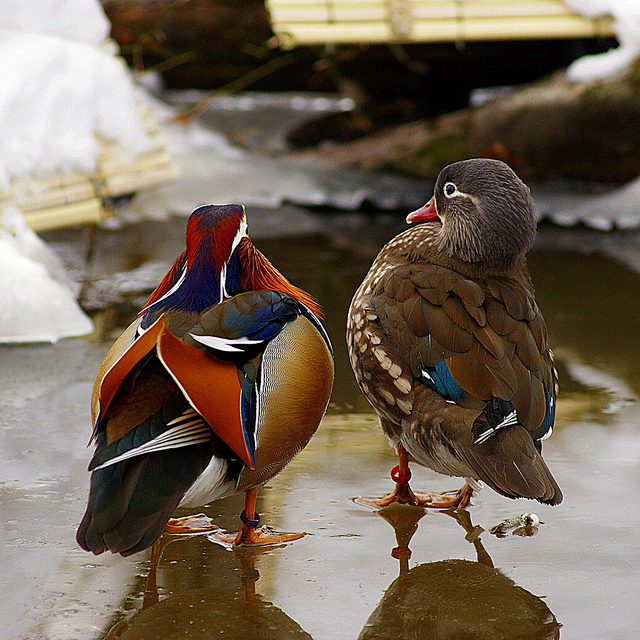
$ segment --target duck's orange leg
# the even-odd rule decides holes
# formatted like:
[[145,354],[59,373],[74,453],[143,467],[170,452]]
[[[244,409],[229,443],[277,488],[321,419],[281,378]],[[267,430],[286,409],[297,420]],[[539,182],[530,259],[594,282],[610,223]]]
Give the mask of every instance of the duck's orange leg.
[[473,494],[473,488],[466,482],[460,490],[450,494],[446,494],[426,492],[414,492],[409,485],[411,474],[408,462],[408,455],[402,444],[398,444],[397,449],[399,464],[391,470],[391,477],[396,484],[392,492],[381,498],[377,499],[357,498],[356,502],[369,506],[384,508],[395,502],[401,504],[407,504],[429,508],[447,509],[452,508],[463,508],[468,505]]
[[260,518],[255,509],[258,491],[256,490],[247,492],[245,498],[245,507],[240,517],[242,522],[241,527],[237,534],[224,534],[222,533],[214,534],[221,542],[235,546],[240,545],[274,545],[286,543],[299,539],[306,535],[306,532],[286,534],[272,532],[269,528],[264,526],[257,528],[260,522]]

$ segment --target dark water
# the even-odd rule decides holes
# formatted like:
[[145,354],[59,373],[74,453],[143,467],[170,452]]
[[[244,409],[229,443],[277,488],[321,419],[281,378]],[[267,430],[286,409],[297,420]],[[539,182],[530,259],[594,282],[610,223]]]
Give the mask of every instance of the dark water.
[[[134,312],[145,292],[128,290],[117,304],[94,311],[101,332],[98,341],[66,340],[54,345],[0,347],[0,454],[3,460],[0,491],[3,543],[0,568],[5,594],[0,610],[0,638],[223,638],[236,639],[307,638],[334,640],[365,638],[541,638],[628,640],[640,636],[640,517],[636,508],[640,485],[640,324],[640,271],[633,269],[640,242],[633,233],[565,230],[543,225],[529,263],[562,377],[557,429],[544,446],[544,456],[563,489],[565,500],[558,508],[505,499],[485,488],[461,517],[406,507],[379,514],[353,504],[352,497],[381,495],[392,487],[388,474],[395,461],[368,405],[357,389],[348,364],[343,336],[346,310],[353,293],[382,244],[405,226],[401,217],[248,210],[253,241],[289,278],[321,299],[336,352],[336,385],[329,412],[309,447],[260,494],[258,509],[267,523],[281,530],[310,532],[301,542],[256,554],[230,552],[202,537],[170,540],[156,569],[151,571],[148,553],[131,558],[89,556],[75,547],[74,530],[84,508],[87,486],[88,399],[93,375],[112,339]],[[100,295],[114,273],[171,260],[181,249],[185,220],[147,222],[115,232],[97,232],[87,274],[98,283],[85,289],[85,302],[92,307],[105,306]],[[543,522],[534,535],[491,535],[490,527],[524,512],[535,512]],[[222,527],[235,530],[243,498],[233,497],[203,509]],[[439,490],[456,489],[460,481],[414,467],[414,488]],[[81,246],[81,231],[52,234],[53,243]],[[301,215],[305,220],[305,233],[296,232]],[[627,247],[624,261],[616,248]]]

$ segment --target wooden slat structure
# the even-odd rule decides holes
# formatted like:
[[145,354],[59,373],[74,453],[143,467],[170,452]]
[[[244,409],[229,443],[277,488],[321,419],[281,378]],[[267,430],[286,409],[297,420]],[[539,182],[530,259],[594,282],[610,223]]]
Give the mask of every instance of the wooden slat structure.
[[283,46],[362,43],[377,44],[400,42],[448,42],[595,37],[612,35],[612,18],[588,19],[578,14],[562,0],[266,0],[273,29]]
[[180,177],[180,171],[172,162],[166,151],[166,143],[146,106],[138,102],[151,143],[151,150],[131,158],[118,143],[98,138],[101,150],[98,157],[96,171],[91,175],[79,172],[72,172],[45,178],[30,177],[13,184],[10,190],[0,192],[0,208],[13,205],[23,212],[28,225],[36,232],[80,224],[96,223],[109,217],[110,213],[108,204],[112,199],[172,181]]

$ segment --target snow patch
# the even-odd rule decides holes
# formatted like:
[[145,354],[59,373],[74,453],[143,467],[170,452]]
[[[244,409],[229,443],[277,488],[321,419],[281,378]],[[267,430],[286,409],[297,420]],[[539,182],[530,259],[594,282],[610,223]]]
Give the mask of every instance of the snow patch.
[[68,40],[79,41],[98,46],[109,37],[110,24],[98,0],[64,0],[64,2],[51,2],[51,0],[0,0],[0,41],[19,33],[37,33],[58,36]]
[[606,15],[611,15],[614,19],[613,27],[620,46],[605,53],[587,56],[578,59],[568,67],[567,76],[573,82],[584,82],[603,79],[620,71],[640,55],[640,2],[636,0],[567,0],[567,4],[586,17],[595,18]]
[[76,301],[68,278],[58,258],[47,246],[26,224],[20,211],[13,207],[7,207],[0,214],[0,343],[45,342],[56,342],[59,338],[84,335],[93,332],[92,322],[83,312]]
[[57,173],[77,170],[93,173],[100,147],[95,135],[120,142],[132,156],[151,147],[136,101],[130,75],[123,62],[113,55],[112,47],[101,46],[108,33],[108,22],[97,0],[69,0],[63,3],[52,3],[48,0],[0,0],[0,57],[3,69],[0,92],[0,189],[8,190],[12,181],[27,176],[46,177]]

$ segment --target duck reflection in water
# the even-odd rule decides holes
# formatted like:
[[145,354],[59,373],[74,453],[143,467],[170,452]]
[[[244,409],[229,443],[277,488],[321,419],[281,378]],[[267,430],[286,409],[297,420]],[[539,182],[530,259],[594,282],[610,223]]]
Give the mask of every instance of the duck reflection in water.
[[422,564],[409,569],[410,550],[408,545],[426,511],[418,507],[393,504],[377,512],[394,527],[398,545],[391,554],[400,561],[400,576],[392,583],[360,634],[358,640],[555,640],[560,638],[560,625],[543,600],[517,585],[494,566],[480,539],[483,528],[472,525],[469,512],[464,509],[446,511],[466,530],[466,539],[474,545],[477,557],[477,562],[460,559],[450,559]]
[[244,546],[233,548],[233,555],[241,571],[240,579],[241,585],[238,589],[214,587],[208,587],[183,591],[160,599],[156,576],[159,562],[165,547],[173,542],[193,536],[178,536],[166,533],[153,545],[142,608],[131,617],[118,623],[105,635],[105,640],[148,640],[155,639],[208,640],[219,637],[247,640],[312,640],[311,636],[284,612],[255,592],[255,584],[260,577],[255,567],[255,556],[285,545],[273,546],[268,548]]

